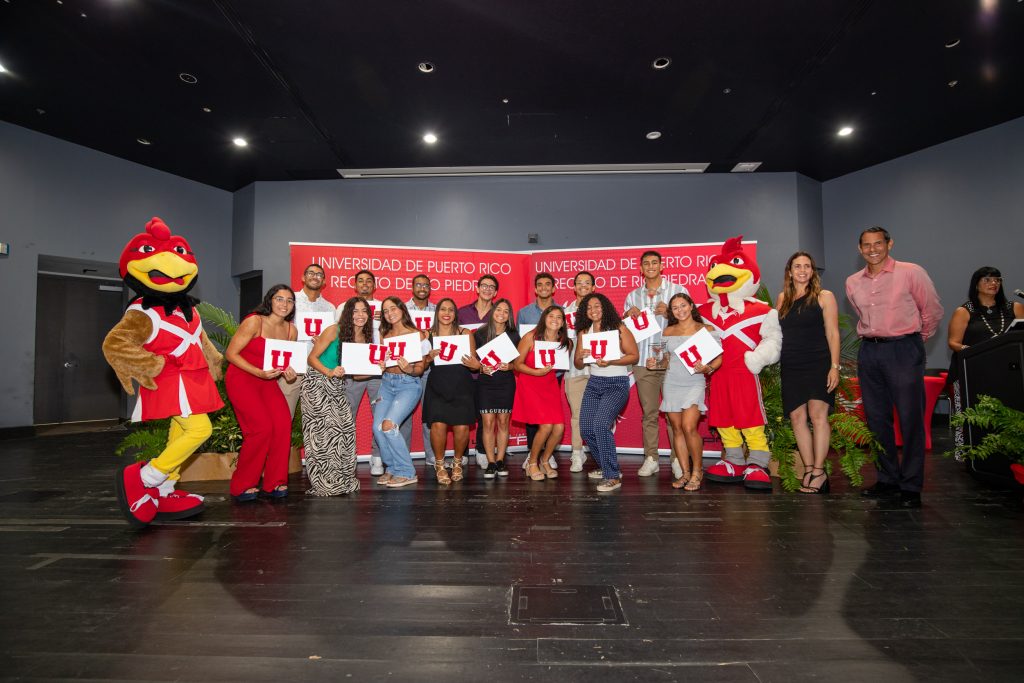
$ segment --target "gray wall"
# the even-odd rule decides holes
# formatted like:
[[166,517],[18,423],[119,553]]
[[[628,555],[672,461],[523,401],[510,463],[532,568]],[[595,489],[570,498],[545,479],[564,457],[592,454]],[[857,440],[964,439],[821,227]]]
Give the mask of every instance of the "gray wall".
[[848,304],[842,295],[846,276],[864,266],[857,250],[858,233],[866,227],[879,224],[889,230],[894,240],[893,257],[919,264],[931,274],[947,313],[935,337],[927,343],[930,367],[947,366],[946,327],[952,311],[965,300],[971,273],[982,265],[994,265],[1002,271],[1008,296],[1014,288],[1024,288],[1024,264],[1020,263],[1024,247],[1024,117],[962,137],[822,184],[826,262],[825,285],[837,293],[848,312]]
[[821,214],[816,201],[798,198],[798,182],[807,194],[816,195],[817,182],[790,173],[758,174],[510,177],[353,180],[256,183],[253,263],[264,272],[264,283],[288,281],[288,241],[482,248],[500,250],[528,250],[527,233],[540,233],[539,249],[662,244],[721,241],[737,233],[759,241],[758,253],[764,279],[775,292],[781,280],[781,268],[791,252],[820,234]]
[[0,122],[0,203],[2,219],[0,241],[11,243],[11,255],[0,258],[0,286],[12,300],[8,304],[3,336],[10,353],[5,371],[0,374],[0,428],[32,425],[37,263],[39,254],[117,263],[123,245],[154,215],[160,215],[174,231],[187,237],[199,256],[201,272],[196,295],[218,305],[233,308],[237,293],[230,277],[232,194],[12,125]]

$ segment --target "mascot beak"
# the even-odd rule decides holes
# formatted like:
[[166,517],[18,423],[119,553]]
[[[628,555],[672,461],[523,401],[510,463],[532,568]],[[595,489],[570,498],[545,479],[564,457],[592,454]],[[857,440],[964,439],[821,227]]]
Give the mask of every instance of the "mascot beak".
[[737,267],[727,263],[719,263],[709,270],[706,276],[708,291],[715,294],[726,294],[740,289],[753,275],[750,270]]
[[194,263],[181,258],[173,252],[164,251],[155,253],[144,258],[131,261],[127,263],[125,270],[144,285],[156,291],[170,293],[181,291],[187,288],[198,273],[198,266]]

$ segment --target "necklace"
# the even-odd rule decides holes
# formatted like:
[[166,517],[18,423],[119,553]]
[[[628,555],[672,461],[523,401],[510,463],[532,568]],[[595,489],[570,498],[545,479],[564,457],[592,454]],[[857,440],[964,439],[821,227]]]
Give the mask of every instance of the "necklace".
[[[979,316],[990,333],[993,338],[1001,334],[1005,331],[1005,323],[1004,312],[1001,308],[999,312],[1000,321],[999,324],[999,331],[997,332],[993,329],[985,315],[981,315]],[[992,313],[992,309],[987,307],[986,312],[988,313]]]

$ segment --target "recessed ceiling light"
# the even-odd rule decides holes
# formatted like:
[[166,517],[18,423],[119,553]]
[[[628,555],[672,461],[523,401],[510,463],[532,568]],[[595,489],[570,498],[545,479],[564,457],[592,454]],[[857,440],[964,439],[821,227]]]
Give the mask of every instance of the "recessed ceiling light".
[[961,41],[959,38],[952,40],[945,43],[945,47],[948,48],[953,48],[959,45]]
[[42,115],[46,114],[46,110],[42,108],[36,108],[36,110],[37,114]]
[[752,172],[756,170],[763,162],[740,162],[735,165],[731,170],[731,172]]
[[434,144],[438,141],[438,137],[433,133],[427,132],[423,137],[423,141],[428,144]]
[[509,103],[509,99],[507,98],[503,98],[502,101],[504,104],[508,104]]
[[654,59],[651,65],[653,69],[658,70],[662,70],[668,68],[671,64],[671,58],[667,57],[659,57]]
[[877,91],[872,91],[871,90],[870,95],[873,96],[877,95]]
[[2,63],[0,63],[0,73],[6,73],[7,71],[5,67],[4,67]]
[[141,138],[137,138],[137,142],[142,145],[145,146],[150,146],[152,143],[148,139],[139,137]]
[[731,88],[725,88],[722,90],[723,94],[731,94],[732,91]]
[[958,84],[958,80],[953,79],[955,80],[951,80],[947,83],[948,87],[953,88],[957,86]]
[[426,74],[432,73],[436,68],[435,64],[426,61],[424,62],[420,62],[417,66],[418,70]]
[[85,18],[87,17],[87,14],[85,12],[81,12],[80,15],[80,17]]
[[182,72],[178,76],[181,81],[187,84],[193,85],[198,83],[198,79],[193,75],[188,73]]
[[845,137],[850,135],[854,132],[854,128],[848,126],[844,126],[837,131],[837,136]]
[[212,108],[205,106],[200,109],[205,113],[210,113],[212,112]]
[[651,131],[646,134],[646,139],[651,140],[655,140],[659,139],[662,135],[660,131]]
[[232,141],[235,146],[240,147],[245,147],[249,145],[246,139],[241,137],[235,137]]

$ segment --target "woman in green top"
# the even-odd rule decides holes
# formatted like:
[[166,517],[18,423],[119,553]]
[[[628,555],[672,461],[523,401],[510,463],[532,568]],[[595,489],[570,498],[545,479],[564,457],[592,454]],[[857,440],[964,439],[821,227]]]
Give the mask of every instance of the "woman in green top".
[[371,343],[373,338],[372,318],[368,304],[362,298],[352,297],[344,305],[338,324],[330,326],[318,337],[308,358],[308,367],[301,394],[302,422],[307,474],[311,485],[306,495],[319,496],[332,496],[350,493],[359,489],[359,482],[356,477],[355,430],[353,415],[345,392],[346,374],[340,363],[340,344],[346,342]]

